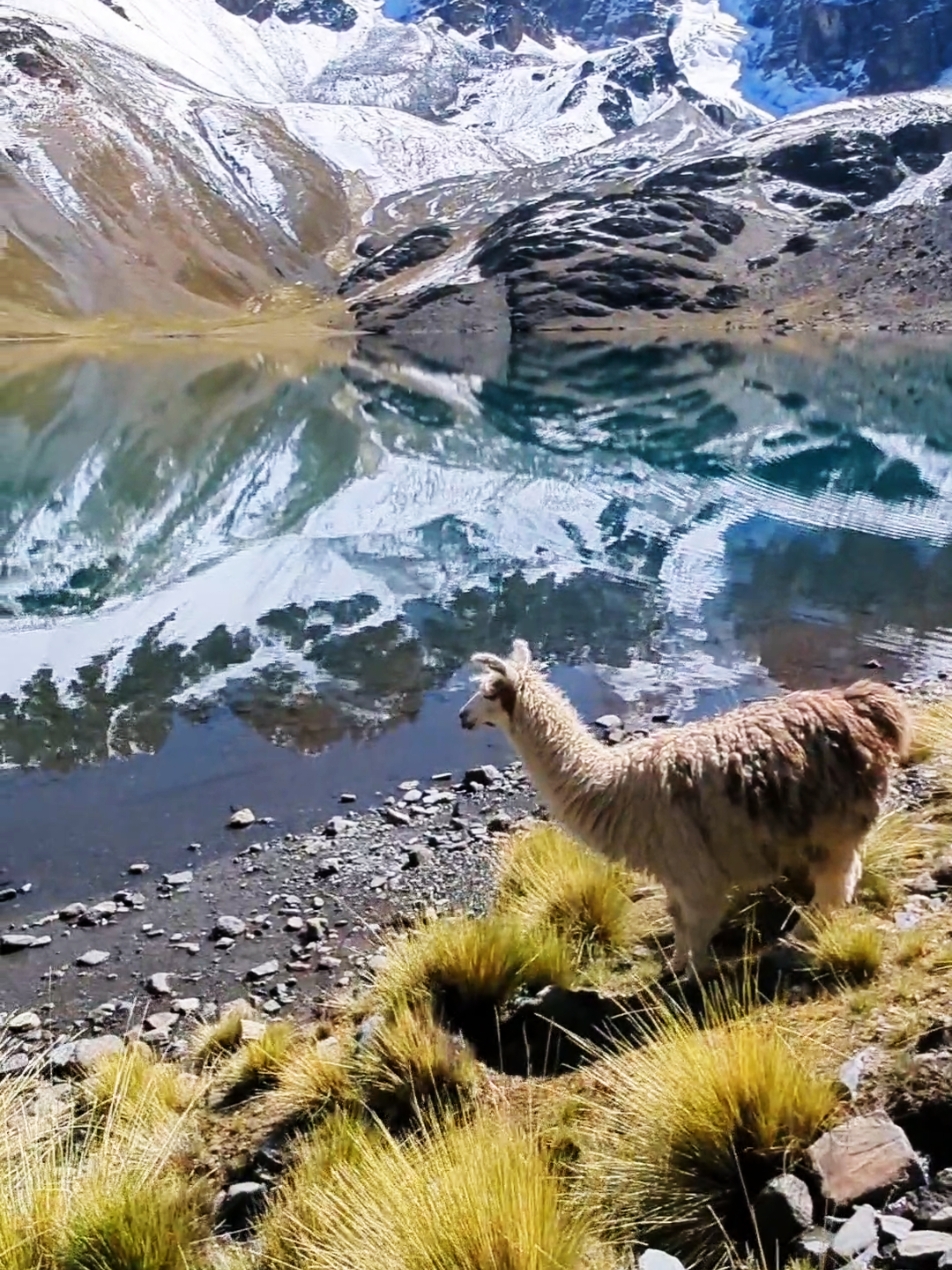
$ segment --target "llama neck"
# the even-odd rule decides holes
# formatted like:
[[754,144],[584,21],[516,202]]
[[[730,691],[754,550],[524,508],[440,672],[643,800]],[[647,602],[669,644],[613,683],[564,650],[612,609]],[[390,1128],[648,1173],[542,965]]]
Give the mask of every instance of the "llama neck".
[[603,791],[614,766],[612,753],[591,735],[574,709],[561,692],[538,674],[530,672],[520,685],[510,730],[510,737],[543,803],[567,828],[585,838],[593,803]]

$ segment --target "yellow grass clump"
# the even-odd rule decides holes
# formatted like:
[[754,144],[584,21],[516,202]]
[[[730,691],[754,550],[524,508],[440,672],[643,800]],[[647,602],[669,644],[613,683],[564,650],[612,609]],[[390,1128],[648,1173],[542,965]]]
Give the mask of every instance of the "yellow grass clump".
[[244,1019],[252,1017],[253,1012],[251,1008],[236,1004],[224,1011],[219,1019],[213,1022],[199,1025],[192,1033],[189,1044],[189,1056],[196,1065],[202,1068],[211,1066],[238,1049],[242,1043],[243,1033],[242,1024]]
[[290,1050],[277,1072],[277,1086],[269,1098],[278,1120],[288,1124],[315,1122],[335,1105],[347,1105],[356,1098],[349,1068],[349,1047],[338,1037],[331,1036],[321,1039],[310,1037]]
[[902,809],[892,809],[879,816],[868,834],[863,847],[863,869],[857,893],[858,900],[867,906],[888,909],[897,903],[899,883],[913,871],[916,864],[929,858],[941,843],[938,827],[924,814]]
[[872,920],[860,910],[845,909],[826,919],[807,918],[811,928],[809,949],[811,966],[818,977],[846,985],[861,985],[873,979],[881,969],[884,956],[884,940],[881,932]]
[[487,917],[447,919],[432,922],[389,946],[386,968],[379,975],[370,999],[389,1018],[394,1018],[407,1008],[431,1008],[438,1020],[483,1021],[521,991],[534,992],[549,984],[567,985],[571,981],[574,961],[570,947],[552,930],[528,931],[509,914],[492,914]]
[[579,963],[603,953],[619,953],[631,945],[639,936],[631,894],[637,884],[637,877],[622,865],[598,856],[554,827],[540,823],[513,836],[502,858],[497,895],[497,907],[516,916],[528,929],[551,928],[571,944]]
[[[530,1131],[484,1111],[468,1122],[434,1126],[400,1144],[387,1135],[351,1124],[347,1151],[331,1164],[321,1163],[321,1184],[302,1186],[292,1177],[264,1224],[264,1270],[283,1270],[290,1265],[308,1266],[308,1270],[381,1270],[543,1270],[575,1270],[583,1265],[589,1236],[585,1222],[573,1218],[561,1203],[559,1187]],[[308,1170],[306,1156],[298,1168]],[[292,1249],[293,1260],[281,1260]]]
[[217,1073],[217,1082],[223,1090],[226,1100],[235,1100],[278,1085],[281,1071],[289,1056],[295,1037],[295,1027],[291,1022],[282,1020],[267,1024],[261,1036],[245,1042],[223,1062]]
[[915,711],[913,738],[911,757],[913,762],[922,763],[938,756],[948,758],[952,753],[952,697],[943,697],[941,699],[923,704]]
[[831,1119],[837,1107],[837,1091],[801,1035],[790,1043],[774,1010],[750,1017],[733,1014],[725,1007],[702,1029],[686,1018],[671,1016],[662,1024],[655,1039],[644,1048],[626,1048],[603,1059],[589,1077],[593,1084],[588,1131],[574,1174],[580,1211],[596,1213],[602,1236],[625,1248],[644,1240],[679,1256],[688,1264],[713,1267],[723,1256],[727,1236],[742,1243],[751,1236],[750,1202],[773,1175],[794,1165]]
[[109,1123],[114,1129],[121,1124],[128,1124],[137,1129],[186,1112],[204,1092],[204,1083],[174,1063],[158,1062],[145,1044],[133,1044],[116,1054],[107,1055],[97,1063],[76,1090],[76,1104],[81,1123],[94,1127]]
[[356,1074],[363,1100],[370,1111],[394,1130],[423,1121],[429,1116],[447,1114],[467,1105],[473,1098],[477,1083],[477,1066],[469,1046],[453,1038],[436,1023],[428,1013],[405,1009],[375,1030],[356,1064]]

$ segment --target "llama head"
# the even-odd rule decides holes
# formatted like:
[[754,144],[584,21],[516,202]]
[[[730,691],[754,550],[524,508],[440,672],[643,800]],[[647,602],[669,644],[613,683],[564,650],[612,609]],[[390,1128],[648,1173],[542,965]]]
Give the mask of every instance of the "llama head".
[[482,725],[506,728],[511,723],[520,681],[531,664],[531,656],[528,644],[523,640],[516,639],[508,659],[503,659],[493,654],[479,653],[472,657],[472,662],[483,670],[479,688],[460,711],[460,720],[463,727],[470,730]]

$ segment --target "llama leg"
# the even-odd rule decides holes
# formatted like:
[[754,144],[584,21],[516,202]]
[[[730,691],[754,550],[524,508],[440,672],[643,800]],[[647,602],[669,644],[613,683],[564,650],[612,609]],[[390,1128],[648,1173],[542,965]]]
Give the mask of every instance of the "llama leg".
[[[852,901],[862,873],[862,857],[858,847],[845,855],[839,855],[835,862],[828,862],[824,870],[814,869],[813,874],[814,896],[811,908],[825,918],[838,909],[848,906]],[[810,938],[811,926],[807,919],[801,918],[793,932],[795,938]]]
[[709,969],[711,965],[710,942],[722,922],[727,906],[726,897],[707,897],[703,905],[698,904],[692,905],[682,900],[678,906],[680,921],[675,924],[676,944],[672,968],[677,974],[682,972],[690,965],[697,973]]

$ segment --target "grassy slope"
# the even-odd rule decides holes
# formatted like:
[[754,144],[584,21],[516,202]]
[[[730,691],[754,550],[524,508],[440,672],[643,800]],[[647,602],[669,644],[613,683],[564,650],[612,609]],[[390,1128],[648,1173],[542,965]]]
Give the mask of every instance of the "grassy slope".
[[[810,1141],[850,1109],[836,1075],[843,1060],[868,1043],[880,1046],[885,1059],[859,1105],[914,1096],[917,1074],[912,1045],[949,1004],[951,913],[945,905],[909,933],[892,920],[913,879],[952,840],[952,706],[939,703],[921,711],[917,803],[884,816],[870,845],[860,905],[820,929],[801,966],[801,992],[787,1001],[757,1002],[744,973],[708,986],[701,1019],[676,1011],[659,991],[640,1037],[557,1077],[510,1078],[478,1062],[464,1035],[497,1006],[548,981],[629,993],[660,982],[667,940],[660,894],[649,882],[592,857],[546,826],[513,838],[501,862],[496,909],[484,919],[442,918],[392,940],[386,968],[357,1001],[340,1002],[317,1024],[259,1023],[236,1012],[195,1032],[189,1055],[178,1064],[157,1062],[139,1042],[66,1090],[50,1088],[32,1071],[0,1084],[0,1264],[13,1270],[287,1270],[544,1270],[622,1270],[632,1249],[649,1240],[705,1267],[745,1258],[756,1243],[748,1200],[775,1173],[800,1167]],[[262,1143],[282,1143],[292,1160],[246,1241],[215,1234],[213,1194]],[[753,965],[762,910],[745,904],[732,919]]]

